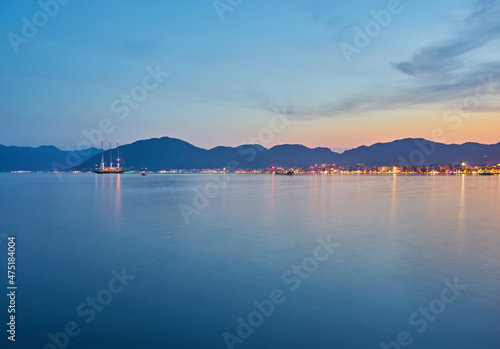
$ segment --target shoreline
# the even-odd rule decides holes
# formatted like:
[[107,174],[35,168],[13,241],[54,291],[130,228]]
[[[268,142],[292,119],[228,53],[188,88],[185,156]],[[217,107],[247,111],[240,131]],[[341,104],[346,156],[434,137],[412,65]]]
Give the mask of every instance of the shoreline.
[[[489,177],[500,175],[500,172],[491,172],[489,175],[484,172],[463,172],[457,173],[427,172],[418,173],[410,172],[374,172],[352,171],[325,172],[319,171],[315,172],[296,172],[292,175],[297,175],[301,176],[308,175],[363,175],[386,176],[465,176],[491,176]],[[256,170],[227,172],[221,171],[200,171],[178,170],[172,171],[126,171],[121,175],[141,175],[142,173],[162,175],[188,175],[192,174],[211,175],[223,174],[234,175],[248,175],[252,174],[286,176],[286,173],[267,172]],[[17,174],[89,174],[100,175],[90,171],[2,171],[0,173]],[[117,175],[113,173],[104,174],[107,175]]]

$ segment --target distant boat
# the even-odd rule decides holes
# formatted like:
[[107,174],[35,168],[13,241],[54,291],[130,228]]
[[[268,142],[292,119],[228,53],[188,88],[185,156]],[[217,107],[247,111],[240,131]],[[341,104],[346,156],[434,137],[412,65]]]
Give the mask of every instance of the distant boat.
[[105,169],[94,170],[93,172],[97,174],[121,174],[125,172],[125,170],[121,170],[116,168],[103,168]]
[[113,167],[112,159],[111,142],[110,140],[109,142],[110,158],[110,167],[105,167],[104,157],[103,140],[101,140],[102,155],[101,158],[101,165],[99,169],[97,170],[92,171],[97,174],[121,174],[125,172],[125,170],[121,169],[120,166],[119,150],[118,141],[117,144],[117,168]]
[[483,173],[479,173],[479,175],[484,176],[490,176],[495,175],[491,172],[481,172]]
[[295,174],[296,173],[292,170],[290,170],[286,172],[286,176],[287,175],[291,176]]
[[142,172],[141,175],[143,176],[147,176],[147,173],[146,172]]

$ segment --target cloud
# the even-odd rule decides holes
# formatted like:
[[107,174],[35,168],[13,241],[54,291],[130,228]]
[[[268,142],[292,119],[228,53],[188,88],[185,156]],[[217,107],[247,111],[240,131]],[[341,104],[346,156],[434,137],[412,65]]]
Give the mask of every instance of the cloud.
[[[344,99],[319,105],[289,102],[280,104],[274,103],[267,99],[262,99],[260,104],[254,105],[255,108],[276,114],[276,113],[285,115],[292,120],[307,120],[327,118],[339,118],[364,116],[366,112],[406,109],[420,105],[437,104],[445,104],[447,109],[455,103],[462,103],[469,97],[474,97],[476,88],[486,82],[491,82],[487,87],[495,90],[491,95],[498,95],[500,91],[500,74],[495,75],[491,72],[500,72],[500,62],[479,65],[467,73],[461,74],[458,78],[447,81],[437,81],[433,83],[423,84],[416,82],[405,86],[401,86],[398,92],[388,94],[374,91],[357,95]],[[500,105],[495,98],[491,97],[481,101],[481,105],[474,111],[500,111]]]
[[[421,105],[440,104],[447,108],[455,103],[460,103],[466,98],[474,95],[475,89],[481,84],[481,80],[492,80],[495,88],[494,95],[500,94],[500,60],[494,50],[494,45],[500,41],[500,0],[478,0],[467,16],[462,20],[453,37],[445,42],[436,43],[423,47],[408,60],[391,64],[393,68],[411,78],[393,83],[388,82],[388,89],[384,91],[368,89],[354,96],[321,104],[307,103],[300,99],[288,98],[296,103],[287,103],[285,114],[291,119],[304,120],[326,118],[340,118],[361,116],[368,112],[388,110],[405,109]],[[284,103],[273,103],[271,98],[262,98],[255,108],[273,113],[280,112],[280,106]],[[500,111],[500,105],[495,97],[481,102],[477,111]],[[317,6],[318,14],[322,7]],[[486,56],[484,52],[493,52]]]
[[302,8],[305,12],[310,14],[313,20],[317,22],[324,22],[325,20],[329,20],[330,14],[334,7],[334,3],[329,0],[305,0],[301,2]]
[[299,2],[301,10],[305,12],[311,19],[314,23],[326,27],[332,37],[337,39],[340,37],[346,36],[350,34],[350,30],[356,25],[356,21],[347,15],[341,3],[329,0],[300,0]]
[[393,67],[403,73],[417,78],[438,79],[448,78],[459,73],[457,70],[462,69],[471,62],[465,62],[464,57],[467,53],[484,47],[493,41],[498,39],[500,35],[500,23],[497,18],[500,18],[500,1],[496,0],[478,0],[470,15],[463,20],[462,29],[457,31],[454,37],[444,42],[424,47],[419,50],[410,60],[396,63],[391,63]]
[[477,0],[476,4],[476,8],[469,17],[468,21],[472,21],[477,19],[477,18],[481,19],[481,16],[495,8],[498,4],[498,0]]

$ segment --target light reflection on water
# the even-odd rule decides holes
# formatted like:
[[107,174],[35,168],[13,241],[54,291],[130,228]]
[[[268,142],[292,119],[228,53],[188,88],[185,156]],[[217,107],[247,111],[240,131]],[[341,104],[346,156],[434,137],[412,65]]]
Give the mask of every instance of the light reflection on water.
[[[500,214],[500,177],[445,176],[279,175],[152,175],[64,175],[62,184],[51,175],[22,175],[0,174],[2,230],[17,235],[19,243],[19,277],[24,289],[20,300],[25,316],[18,330],[31,335],[22,337],[20,345],[42,347],[48,332],[61,331],[66,321],[78,318],[73,310],[80,302],[106,286],[110,270],[124,267],[137,278],[72,342],[69,348],[190,347],[224,348],[222,333],[235,330],[237,317],[246,315],[253,310],[253,300],[262,300],[276,287],[287,290],[281,279],[283,272],[312,254],[318,237],[332,236],[342,246],[332,258],[321,264],[296,292],[288,292],[289,299],[258,329],[242,348],[376,348],[381,341],[393,341],[401,330],[409,330],[414,336],[416,348],[491,348],[499,342],[500,325],[500,256]],[[422,334],[416,334],[408,323],[409,315],[439,296],[445,278],[452,280],[456,277],[471,287]],[[195,191],[214,181],[225,183],[216,197],[186,224],[179,210],[180,203],[192,205]]]

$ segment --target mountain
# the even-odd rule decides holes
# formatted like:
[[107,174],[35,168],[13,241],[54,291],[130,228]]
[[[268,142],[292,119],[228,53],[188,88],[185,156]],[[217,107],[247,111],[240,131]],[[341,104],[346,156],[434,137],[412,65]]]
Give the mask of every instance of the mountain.
[[6,146],[0,145],[0,171],[48,171],[69,169],[102,152],[96,148],[90,148],[84,151],[63,151],[53,146],[41,146],[37,148],[26,147]]
[[389,166],[406,166],[411,165],[418,166],[426,164],[437,164],[444,165],[462,162],[466,162],[471,165],[492,164],[496,164],[500,163],[500,143],[492,145],[488,145],[476,143],[453,144],[449,145],[430,141],[419,138],[416,139],[409,138],[386,143],[378,143],[368,147],[364,146],[341,153],[342,157],[341,162],[345,164],[355,164],[360,163],[370,166],[380,166],[384,165]]
[[[453,144],[449,145],[421,139],[408,138],[386,143],[377,143],[370,146],[362,146],[339,154],[327,148],[310,148],[296,144],[279,145],[268,149],[258,145],[244,145],[237,147],[228,147],[220,146],[209,150],[200,148],[182,140],[166,137],[138,141],[120,147],[121,166],[129,170],[155,170],[219,168],[267,168],[272,166],[281,167],[306,167],[317,164],[333,164],[351,166],[362,164],[366,166],[395,166],[433,164],[443,165],[462,162],[466,162],[471,165],[494,164],[500,163],[500,143],[491,145],[475,143]],[[37,148],[21,147],[9,147],[0,145],[0,171],[22,170],[41,171],[63,170],[72,168],[76,170],[92,170],[98,167],[101,161],[101,150],[94,148],[89,149],[87,153],[74,151],[64,151],[52,146],[42,146]],[[106,164],[109,165],[109,150],[104,153]],[[112,150],[112,157],[116,163],[116,150]]]
[[[362,146],[339,154],[327,148],[309,148],[302,145],[280,145],[267,149],[259,145],[243,145],[235,148],[231,147],[217,147],[210,150],[199,148],[181,140],[167,137],[139,141],[120,147],[120,155],[123,160],[121,165],[128,170],[155,170],[219,168],[265,168],[273,166],[280,167],[306,167],[317,164],[333,164],[352,166],[363,164],[367,166],[399,166],[410,165],[419,166],[425,164],[448,164],[462,162],[466,162],[473,165],[500,163],[500,143],[493,145],[488,145],[476,143],[454,144],[449,145],[428,141],[424,139],[404,139],[386,143],[379,143],[369,146]],[[74,168],[80,170],[92,170],[99,166],[102,156],[98,154]],[[109,150],[104,153],[105,160],[109,159]],[[115,149],[112,157],[116,158]]]
[[[235,148],[220,146],[209,150],[196,147],[184,141],[167,137],[139,141],[120,147],[120,156],[123,160],[121,164],[124,168],[131,170],[140,170],[191,169],[214,168],[264,168],[273,166],[280,167],[304,167],[319,162],[331,162],[340,156],[327,148],[310,149],[302,145],[281,145],[268,149],[258,145],[243,145]],[[102,157],[98,155],[75,167],[79,170],[92,170],[99,166]],[[109,150],[104,153],[104,160],[109,164]],[[112,157],[116,158],[116,151],[113,149]]]
[[248,168],[265,168],[273,166],[280,167],[308,167],[315,164],[334,163],[338,162],[340,159],[340,155],[327,148],[316,148],[312,149],[301,145],[280,145],[271,148],[264,152],[260,152],[254,161],[248,161]]

